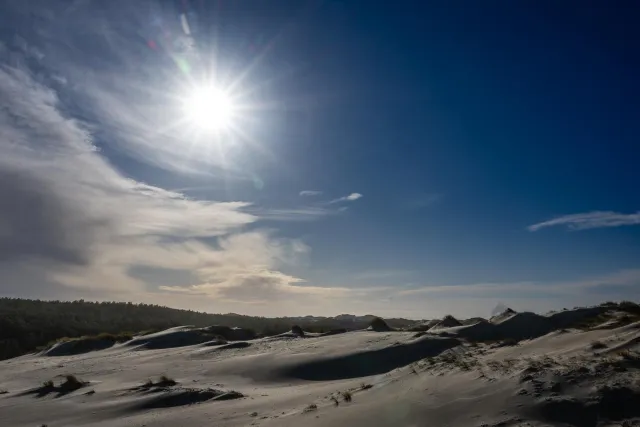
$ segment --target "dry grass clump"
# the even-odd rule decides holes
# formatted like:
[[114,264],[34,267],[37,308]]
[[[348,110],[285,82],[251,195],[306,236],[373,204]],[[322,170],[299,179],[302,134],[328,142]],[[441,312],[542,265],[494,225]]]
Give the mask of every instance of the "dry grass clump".
[[164,387],[169,387],[173,386],[177,384],[177,381],[165,375],[162,375],[157,382],[153,382],[150,378],[141,386],[141,388]]
[[314,411],[316,411],[318,408],[316,404],[311,404],[304,408],[303,412],[306,413]]

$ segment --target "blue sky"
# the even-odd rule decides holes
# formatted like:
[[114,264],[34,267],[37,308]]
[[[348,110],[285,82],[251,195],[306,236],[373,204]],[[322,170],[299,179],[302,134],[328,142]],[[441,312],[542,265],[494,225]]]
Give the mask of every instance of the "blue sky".
[[[487,315],[500,301],[516,309],[540,311],[640,296],[640,159],[639,7],[633,2],[618,2],[616,9],[599,2],[457,2],[271,1],[239,2],[169,1],[8,1],[0,2],[0,94],[5,105],[0,114],[0,194],[6,202],[0,216],[0,293],[8,296],[132,300],[208,311],[271,315],[370,313],[426,318],[444,315]],[[228,127],[211,133],[185,119],[184,99],[212,85],[227,93],[236,108]]]

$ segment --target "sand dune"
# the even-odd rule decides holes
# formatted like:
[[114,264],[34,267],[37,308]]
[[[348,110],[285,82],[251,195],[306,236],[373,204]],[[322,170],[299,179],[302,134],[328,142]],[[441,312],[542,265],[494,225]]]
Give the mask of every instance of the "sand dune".
[[114,341],[94,339],[86,339],[80,338],[80,339],[57,343],[40,353],[44,356],[64,356],[73,355],[106,349],[113,346],[115,343]]
[[[34,354],[0,362],[0,400],[0,426],[143,426],[207,425],[226,426],[313,426],[342,425],[366,427],[375,426],[570,426],[583,427],[640,425],[640,319],[612,307],[599,307],[548,314],[505,312],[488,321],[421,332],[418,338],[415,332],[362,330],[332,334],[287,333],[281,336],[229,342],[211,330],[183,327],[135,338],[128,342],[77,354],[59,349],[58,357]],[[68,384],[68,375],[75,375],[76,381]]]
[[178,327],[151,334],[136,337],[124,344],[129,347],[135,347],[138,349],[163,349],[194,345],[210,341],[217,340],[217,334],[211,333],[205,328],[181,327]]

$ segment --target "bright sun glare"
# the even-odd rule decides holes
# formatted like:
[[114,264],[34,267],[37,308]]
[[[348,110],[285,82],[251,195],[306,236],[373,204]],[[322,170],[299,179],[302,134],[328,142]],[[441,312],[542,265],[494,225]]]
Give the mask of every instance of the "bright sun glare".
[[218,131],[223,130],[230,126],[234,115],[234,106],[232,101],[228,95],[223,91],[214,87],[201,87],[193,90],[189,97],[185,99],[184,106],[185,113],[188,119],[197,127],[202,130],[209,131]]

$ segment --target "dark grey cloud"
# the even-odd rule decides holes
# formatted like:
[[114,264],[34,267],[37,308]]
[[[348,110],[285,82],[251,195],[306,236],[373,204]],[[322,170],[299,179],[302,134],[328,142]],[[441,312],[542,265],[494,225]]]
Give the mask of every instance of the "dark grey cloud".
[[61,197],[44,178],[35,176],[24,170],[0,169],[0,198],[4,206],[0,212],[0,263],[7,263],[32,258],[68,264],[86,264],[90,262],[90,249],[101,230],[109,230],[109,218],[90,218],[80,206],[74,206],[74,201]]

